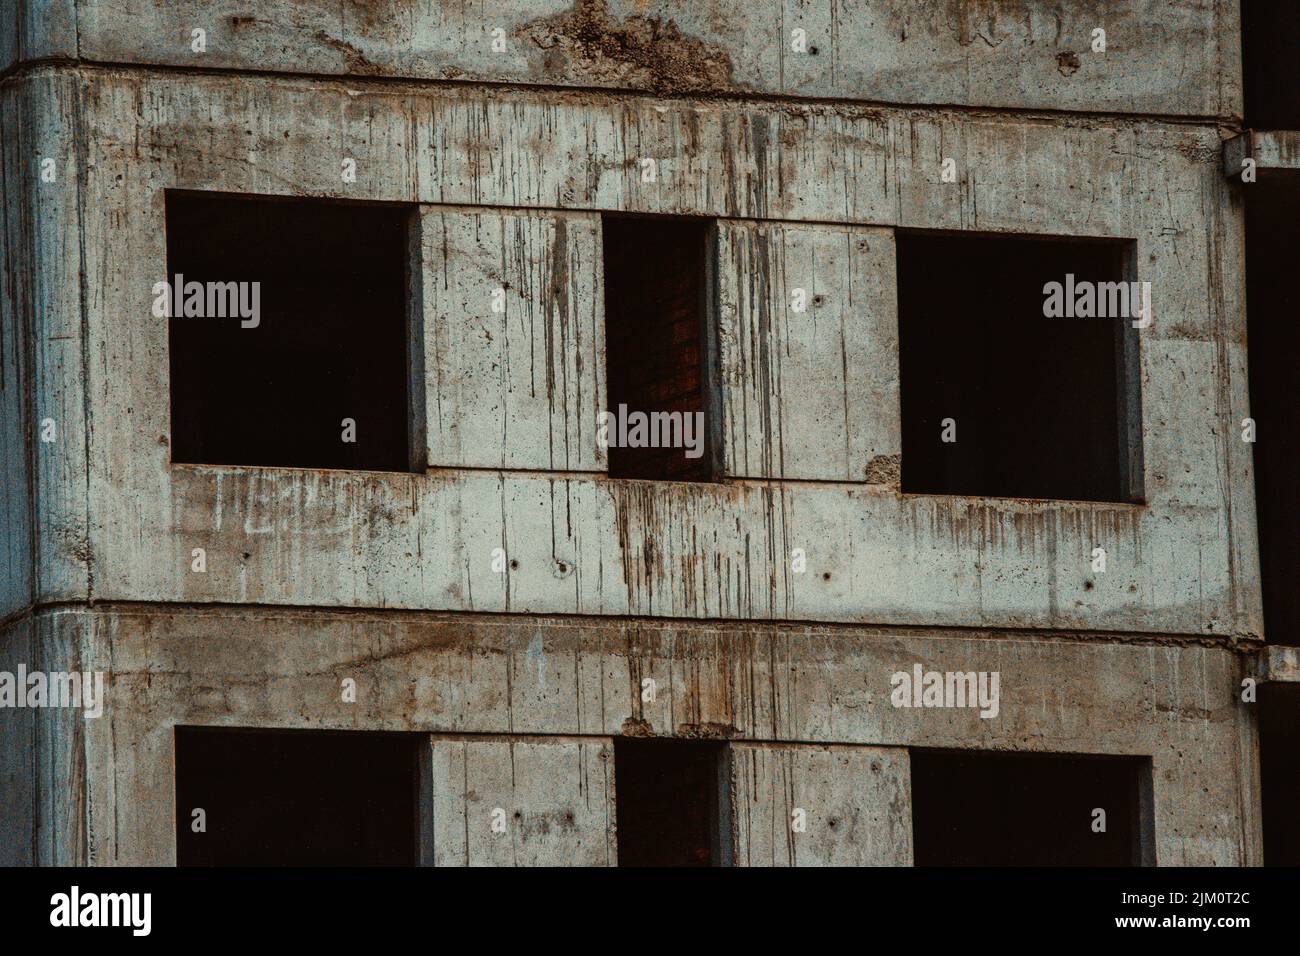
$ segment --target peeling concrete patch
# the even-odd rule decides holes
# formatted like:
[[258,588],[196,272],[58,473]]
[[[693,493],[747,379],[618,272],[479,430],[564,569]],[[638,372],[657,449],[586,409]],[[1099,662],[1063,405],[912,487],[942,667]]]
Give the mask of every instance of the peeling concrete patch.
[[69,558],[77,564],[89,564],[95,557],[85,529],[65,526],[54,527],[54,534],[63,546]]
[[738,90],[729,54],[683,34],[674,20],[636,15],[620,21],[609,13],[607,0],[578,0],[569,11],[525,23],[515,31],[517,36],[543,52],[543,70],[548,77],[601,85],[614,84],[664,93]]
[[868,462],[865,473],[865,481],[871,484],[899,485],[901,480],[901,454],[875,456]]
[[1078,54],[1071,51],[1065,51],[1058,54],[1056,58],[1058,71],[1064,76],[1069,76],[1077,72],[1081,68],[1081,64]]
[[1221,149],[1215,148],[1213,144],[1207,143],[1184,143],[1176,147],[1180,153],[1194,162],[1209,165],[1218,164],[1221,160]]
[[629,717],[623,723],[620,728],[620,735],[630,737],[651,737],[655,736],[653,728],[649,722],[643,719],[633,718]]
[[676,736],[680,738],[707,740],[725,740],[739,736],[740,732],[735,727],[725,724],[707,722],[696,724],[680,724],[677,729]]

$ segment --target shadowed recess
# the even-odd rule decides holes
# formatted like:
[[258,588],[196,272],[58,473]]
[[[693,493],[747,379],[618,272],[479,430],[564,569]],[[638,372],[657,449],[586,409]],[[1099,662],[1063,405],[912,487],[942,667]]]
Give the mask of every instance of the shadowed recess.
[[1128,481],[1130,424],[1136,418],[1137,382],[1129,387],[1122,369],[1125,337],[1134,335],[1128,318],[1044,315],[1048,283],[1079,289],[1086,283],[1119,283],[1124,277],[1124,243],[899,233],[897,238],[902,432],[902,490],[907,493],[1125,502],[1139,497]]
[[605,295],[608,411],[618,414],[623,406],[627,414],[673,414],[692,417],[705,426],[694,430],[698,455],[691,458],[683,447],[615,447],[613,425],[608,453],[609,472],[612,477],[688,481],[711,481],[713,455],[708,443],[708,377],[706,369],[706,286],[709,225],[707,220],[642,217],[605,216],[602,223]]
[[[418,863],[417,832],[419,747],[429,739],[421,734],[338,731],[281,731],[217,728],[177,727],[175,731],[177,863],[182,866],[407,866]],[[202,809],[205,832],[194,832],[194,810]]]
[[1135,866],[1144,863],[1143,844],[1151,846],[1144,827],[1143,794],[1150,786],[1150,763],[1144,758],[913,750],[911,757],[915,865],[920,866]]
[[697,867],[721,865],[719,812],[724,745],[709,741],[615,738],[618,862],[621,867],[656,866]]
[[[172,314],[169,323],[172,461],[188,463],[402,471],[409,470],[407,232],[412,215],[405,206],[246,198],[216,194],[167,193],[167,280],[183,275],[182,294],[195,281],[204,287],[205,315]],[[258,283],[256,316],[206,314],[209,299],[223,312],[224,296],[207,297],[208,283]]]

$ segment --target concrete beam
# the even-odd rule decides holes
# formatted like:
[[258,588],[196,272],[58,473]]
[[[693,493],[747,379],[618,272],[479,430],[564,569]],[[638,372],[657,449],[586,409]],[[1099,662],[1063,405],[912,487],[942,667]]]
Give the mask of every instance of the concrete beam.
[[1300,130],[1248,130],[1224,142],[1222,150],[1223,162],[1223,174],[1230,180],[1239,180],[1246,169],[1247,160],[1253,161],[1254,171],[1257,176],[1270,177],[1279,174],[1293,175],[1300,172]]
[[1256,674],[1259,682],[1278,683],[1300,683],[1300,647],[1272,645],[1258,651]]

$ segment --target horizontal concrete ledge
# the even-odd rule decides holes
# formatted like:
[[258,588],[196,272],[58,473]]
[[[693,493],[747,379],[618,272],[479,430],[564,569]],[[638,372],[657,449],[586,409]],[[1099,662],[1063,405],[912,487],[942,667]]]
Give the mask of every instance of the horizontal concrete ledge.
[[852,638],[863,642],[890,641],[905,637],[1042,644],[1126,645],[1169,648],[1194,647],[1218,649],[1260,661],[1268,650],[1259,639],[1234,635],[1114,631],[1101,629],[1062,629],[838,622],[797,619],[765,620],[758,619],[666,617],[637,615],[566,614],[526,612],[501,612],[239,603],[213,603],[111,600],[46,602],[0,619],[0,645],[6,634],[25,621],[64,615],[112,616],[125,618],[180,614],[193,619],[225,620],[250,615],[310,628],[314,624],[322,629],[342,623],[388,627],[461,626],[603,627],[621,631],[698,633],[709,632],[728,637],[746,634],[753,636],[806,635],[835,639]]
[[1300,172],[1300,130],[1248,130],[1226,141],[1223,146],[1223,173],[1229,179],[1241,178],[1246,160],[1253,160],[1255,173],[1291,173]]
[[951,114],[983,119],[1005,117],[1023,121],[1051,121],[1078,124],[1103,123],[1120,128],[1142,125],[1239,128],[1243,123],[1239,113],[1230,114],[1067,108],[1044,105],[1001,106],[957,101],[929,101],[903,102],[892,100],[731,91],[668,92],[630,87],[598,87],[556,83],[347,74],[205,66],[187,67],[162,64],[105,61],[59,56],[18,62],[0,70],[0,86],[32,77],[61,73],[151,77],[211,77],[231,81],[279,80],[345,87],[349,91],[385,90],[398,92],[429,93],[441,90],[478,93],[485,97],[501,97],[517,94],[551,94],[586,99],[596,96],[603,102],[650,100],[665,103],[779,107],[854,115],[898,109],[921,114]]

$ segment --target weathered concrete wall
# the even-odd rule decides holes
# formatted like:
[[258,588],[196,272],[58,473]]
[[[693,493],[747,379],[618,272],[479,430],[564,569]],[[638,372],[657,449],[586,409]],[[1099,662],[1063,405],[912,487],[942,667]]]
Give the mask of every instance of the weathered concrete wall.
[[[8,705],[0,710],[0,865],[58,865],[83,863],[93,855],[88,835],[105,825],[95,807],[87,785],[88,771],[105,753],[95,748],[92,730],[96,721],[84,719],[79,709],[48,707],[31,708]],[[13,620],[0,629],[0,671],[15,677],[22,666],[28,672],[70,672],[103,667],[103,661],[88,662],[90,619],[78,617],[55,621],[48,617],[27,615]]]
[[[524,784],[538,813],[586,813],[575,829],[590,859],[610,851],[594,836],[612,790],[597,755],[617,733],[717,738],[785,745],[867,745],[873,748],[930,747],[1150,756],[1152,762],[1157,863],[1231,865],[1260,862],[1253,714],[1236,693],[1246,659],[1225,649],[1188,644],[1130,644],[1029,634],[1010,642],[988,632],[371,613],[300,612],[284,610],[125,607],[95,612],[59,610],[38,615],[34,640],[47,667],[66,660],[108,673],[106,713],[97,721],[63,710],[61,735],[43,743],[37,759],[60,788],[45,795],[38,859],[103,863],[171,863],[174,853],[173,725],[401,730],[453,736],[484,735],[481,777],[506,802],[510,747],[498,737],[566,737],[520,745],[565,747],[574,762],[550,761],[544,777]],[[857,786],[825,763],[841,751],[819,748],[775,750],[762,760],[768,784],[738,782],[737,845],[755,861],[861,860],[907,862],[910,811],[903,754],[843,753],[871,783]],[[1000,714],[984,720],[975,709],[897,709],[890,703],[891,675],[916,663],[938,670],[995,670],[1001,673]],[[795,852],[773,841],[771,780],[784,772],[809,811],[809,829]],[[520,846],[473,849],[469,859],[506,861]],[[340,681],[356,680],[357,703],[343,702]],[[448,860],[464,861],[464,848],[447,835]],[[654,702],[642,700],[642,679],[658,682]],[[530,840],[523,855],[543,852],[549,837]],[[459,813],[455,787],[438,791]],[[454,760],[459,744],[446,744],[439,760]],[[576,774],[591,788],[578,804]]]
[[[749,864],[910,863],[909,746],[1148,756],[1152,762],[1157,863],[1231,865],[1261,862],[1255,718],[1236,692],[1261,626],[1249,445],[1237,440],[1246,405],[1242,206],[1222,174],[1220,122],[1241,115],[1236,0],[1100,0],[1081,13],[1033,0],[748,5],[623,0],[497,4],[274,0],[254,8],[226,0],[177,5],[145,0],[0,0],[0,211],[0,622],[0,669],[105,670],[109,709],[99,721],[62,709],[0,711],[0,863],[174,863],[174,727],[178,724],[417,731],[429,735],[425,863],[615,862],[613,736],[646,734],[730,740],[734,860]],[[151,316],[152,285],[165,276],[165,189],[411,202],[420,226],[411,250],[423,350],[426,475],[171,465],[166,324]],[[1139,505],[900,495],[895,228],[1131,239],[1137,279],[1152,282],[1154,323],[1139,336],[1146,502]],[[608,480],[594,420],[604,401],[601,211],[690,214],[716,218],[724,483],[700,485]],[[1001,673],[1000,714],[892,707],[889,676],[912,666]],[[507,842],[464,825],[498,805],[520,812]],[[809,833],[795,836],[783,823],[795,806],[809,809]],[[489,312],[495,287],[509,288],[505,314]],[[787,308],[793,288],[810,296],[806,315]],[[341,701],[342,678],[358,680],[358,703]],[[194,547],[207,549],[207,573],[189,571]],[[1096,546],[1109,552],[1104,575],[1088,568]],[[791,30],[806,30],[809,53],[791,51]],[[1090,50],[1094,27],[1107,29],[1107,52]],[[206,29],[206,51],[191,50],[191,29]],[[940,181],[944,159],[956,160],[957,182]]]
[[80,209],[85,161],[75,78],[51,75],[39,81],[11,80],[0,86],[0,117],[6,122],[1,140],[5,256],[0,273],[0,462],[0,590],[0,620],[37,602],[85,597],[89,593],[87,529],[87,411],[83,386],[88,358],[83,347],[82,221]]
[[[606,454],[592,439],[597,413],[605,407],[605,356],[600,221],[594,214],[435,207],[423,207],[421,219],[422,257],[415,270],[423,277],[423,321],[426,370],[427,460],[431,466],[560,471],[606,471]],[[493,312],[489,305],[494,289],[504,291],[503,312]]]
[[77,53],[77,0],[0,0],[0,74],[21,63],[53,58],[74,58]]
[[[515,737],[509,738],[432,738],[429,782],[431,836],[429,866],[527,866],[546,865],[611,866],[617,863],[613,747],[610,738]],[[493,831],[493,813],[504,810],[504,832]]]
[[[0,711],[0,866],[32,865],[34,858],[38,777],[37,766],[36,722],[40,711],[32,709]],[[17,673],[19,664],[32,668],[36,659],[33,646],[34,619],[29,616],[11,621],[0,629],[0,672]],[[84,780],[75,777],[68,782],[72,791],[84,790]]]
[[[1249,452],[1235,426],[1247,414],[1242,317],[1240,210],[1219,171],[1216,130],[1141,121],[1054,122],[926,110],[862,112],[518,92],[484,101],[478,93],[248,78],[153,76],[94,70],[30,77],[31,94],[70,110],[75,89],[87,111],[84,265],[96,291],[79,302],[74,269],[52,262],[36,364],[37,402],[68,406],[73,436],[79,407],[89,410],[88,513],[75,448],[56,458],[67,474],[39,486],[45,599],[90,595],[115,599],[1028,627],[1258,636],[1260,632]],[[511,319],[509,349],[596,343],[599,315],[586,303],[566,333],[558,325],[592,285],[593,209],[696,213],[745,220],[825,220],[793,230],[824,246],[841,242],[848,224],[1124,237],[1135,239],[1139,278],[1153,282],[1154,325],[1140,334],[1147,506],[898,495],[894,463],[898,430],[892,338],[896,308],[887,281],[839,258],[833,278],[804,253],[771,259],[828,297],[813,317],[845,315],[848,295],[865,295],[863,321],[882,349],[867,380],[859,342],[788,338],[789,317],[764,328],[750,298],[726,299],[720,322],[750,335],[729,371],[731,468],[759,477],[784,455],[807,462],[813,442],[837,450],[805,475],[853,477],[855,484],[809,481],[691,486],[608,480],[596,475],[437,468],[427,476],[169,466],[166,325],[151,317],[152,287],[165,271],[163,189],[174,187],[563,210],[539,218],[485,209],[455,214],[567,224],[570,268],[555,270],[554,237],[520,253],[494,252],[530,298]],[[596,468],[595,421],[584,424],[602,373],[557,350],[545,360],[576,372],[572,393],[539,395],[531,368],[516,362],[494,410],[437,378],[464,350],[448,340],[443,306],[429,299],[424,316],[430,422],[508,415],[512,449],[547,468]],[[417,264],[473,308],[464,291],[482,286],[480,256]],[[811,419],[797,404],[843,409],[846,367],[866,404],[798,436]],[[722,289],[746,287],[750,257],[722,256]],[[74,208],[42,241],[64,251],[77,225]],[[889,243],[847,250],[888,275]],[[940,157],[961,156],[961,182],[939,182]],[[725,231],[791,232],[791,226],[735,221]],[[643,185],[636,157],[658,157],[659,180]],[[433,427],[430,451],[457,456],[457,445]],[[66,365],[84,348],[86,395]],[[338,162],[358,157],[358,182],[342,184]],[[189,572],[192,548],[208,549],[208,573]],[[1109,552],[1104,576],[1087,570],[1093,547]],[[490,568],[496,546],[516,562],[502,575]],[[473,464],[499,465],[501,445],[477,452]],[[809,573],[791,573],[792,549],[806,550]],[[52,128],[76,145],[71,118]]]
[[[898,487],[901,442],[895,256],[893,230],[816,224],[760,223],[725,220],[719,224],[718,317],[724,421],[722,427],[725,475],[737,477],[860,482]],[[794,290],[802,289],[805,307],[797,312],[791,306]]]
[[[736,843],[734,862],[741,866],[912,866],[911,784],[908,752],[903,748],[746,744],[732,746],[732,805]],[[796,832],[792,826],[792,814],[803,810],[805,830]]]
[[[17,24],[1,62],[60,54],[100,62],[570,86],[644,91],[814,97],[887,102],[1234,117],[1241,114],[1238,0],[1094,0],[1086,4],[1059,4],[1041,0],[835,0],[754,0],[741,4],[718,0],[508,0],[487,6],[465,0],[431,3],[420,0],[201,0],[178,4],[149,0],[6,0],[0,23]],[[194,51],[193,30],[205,30],[203,53]],[[1096,29],[1106,30],[1105,52],[1095,50]]]

